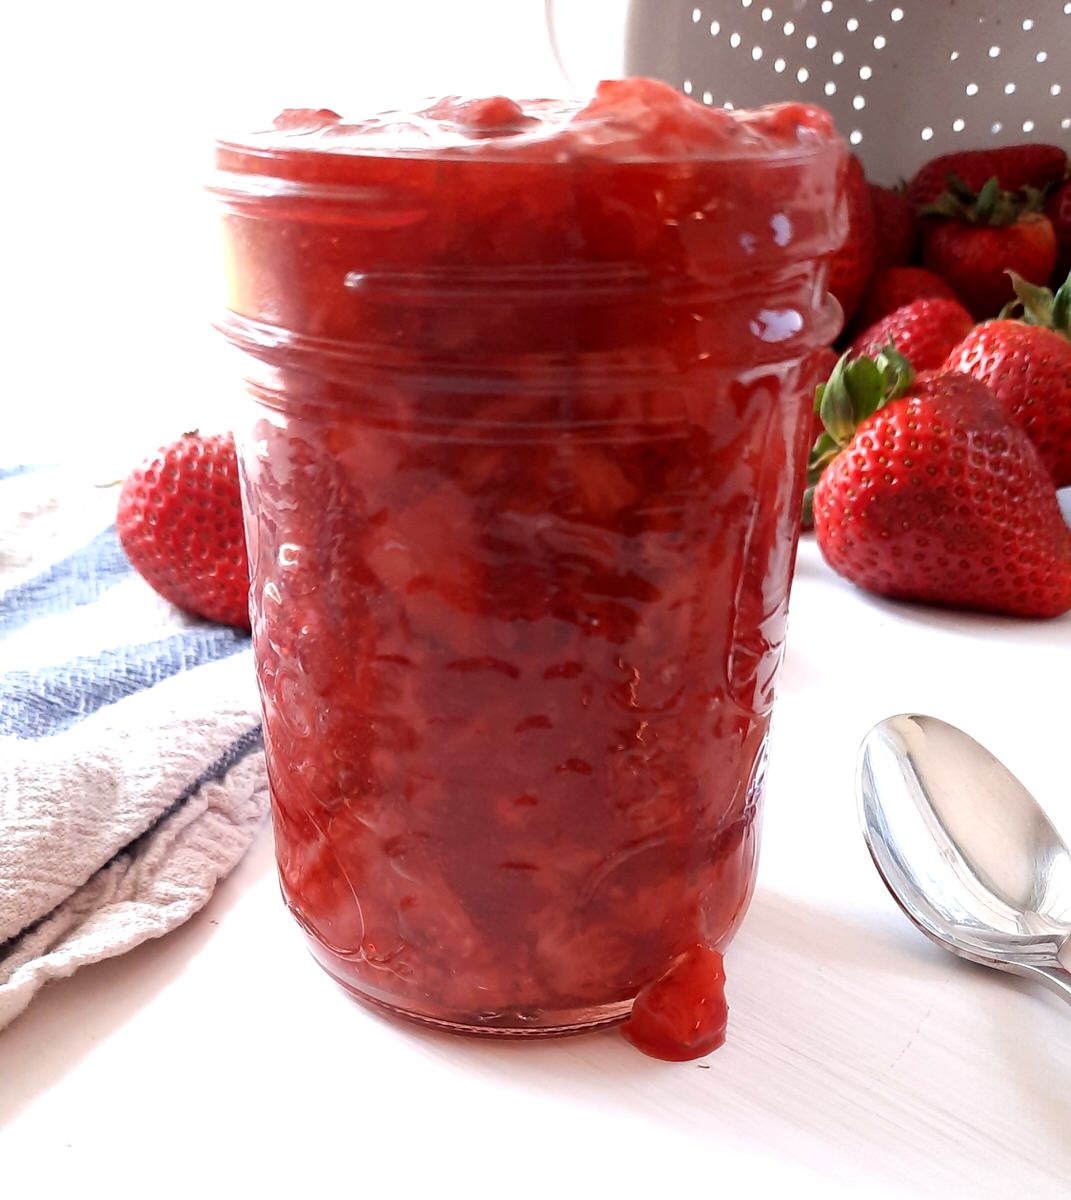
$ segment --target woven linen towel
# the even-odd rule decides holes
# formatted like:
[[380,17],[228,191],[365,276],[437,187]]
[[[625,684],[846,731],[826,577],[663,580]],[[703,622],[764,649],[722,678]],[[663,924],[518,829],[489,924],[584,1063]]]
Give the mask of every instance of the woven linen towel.
[[0,468],[0,1029],[22,1011],[45,982],[164,934],[196,913],[250,845],[268,808],[255,681],[247,635],[187,618],[162,600],[133,572],[120,548],[113,524],[116,495],[57,469]]

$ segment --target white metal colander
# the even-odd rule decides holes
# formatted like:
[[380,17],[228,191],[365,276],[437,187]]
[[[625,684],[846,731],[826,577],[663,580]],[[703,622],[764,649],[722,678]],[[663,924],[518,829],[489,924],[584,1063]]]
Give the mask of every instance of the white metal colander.
[[[576,8],[601,4],[610,19],[599,36],[621,41],[624,72],[661,77],[706,104],[749,107],[784,99],[806,100],[826,106],[876,182],[891,183],[914,172],[923,161],[943,152],[1023,141],[1050,141],[1071,148],[1071,0],[706,0],[572,0]],[[566,69],[578,84],[611,58],[577,43],[595,35],[590,15],[585,28],[563,0],[548,0],[548,13]]]

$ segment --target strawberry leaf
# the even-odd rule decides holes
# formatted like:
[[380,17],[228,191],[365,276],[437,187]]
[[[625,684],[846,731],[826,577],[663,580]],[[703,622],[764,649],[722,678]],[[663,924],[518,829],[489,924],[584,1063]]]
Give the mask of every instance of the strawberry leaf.
[[841,448],[849,443],[860,423],[886,404],[904,394],[914,379],[914,372],[909,362],[891,344],[874,358],[864,355],[852,358],[848,352],[838,361],[827,382],[816,390],[816,409],[822,421],[827,436],[836,447]]
[[918,210],[920,216],[925,217],[931,216],[962,220],[967,219],[967,206],[949,192],[944,192],[931,203],[923,206]]
[[969,185],[959,176],[953,172],[949,172],[946,177],[947,189],[946,195],[964,205],[969,205],[975,202],[976,195]]
[[804,529],[808,529],[812,527],[814,522],[814,516],[813,501],[815,489],[814,484],[808,484],[804,492],[803,499],[801,517],[801,524]]
[[1005,306],[1000,315],[1003,319],[1017,319],[1026,324],[1047,328],[1071,339],[1071,274],[1054,295],[1050,289],[1030,283],[1010,269],[1006,273],[1011,278],[1017,299]]
[[1052,327],[1056,331],[1071,339],[1071,272],[1067,280],[1060,286],[1054,297],[1052,309]]
[[837,446],[844,446],[852,437],[858,424],[872,414],[882,403],[885,391],[883,374],[876,361],[863,355],[853,359],[846,354],[839,360],[823,390],[818,411],[828,435]]
[[905,395],[915,381],[915,372],[909,360],[896,349],[895,342],[891,342],[878,356],[877,361],[883,373],[887,394],[885,404]]
[[957,176],[950,174],[948,178],[948,189],[932,202],[919,210],[921,216],[935,216],[989,226],[1006,226],[1015,224],[1026,213],[1040,211],[1043,197],[1037,189],[1023,188],[1017,192],[1003,191],[997,176],[991,176],[976,194]]
[[998,178],[994,176],[988,179],[979,192],[974,205],[975,211],[975,219],[980,223],[991,224],[1000,200],[1001,190]]
[[823,433],[816,441],[811,453],[809,462],[819,473],[834,458],[841,448],[828,433]]
[[850,357],[846,353],[838,361],[827,382],[819,387],[817,397],[817,411],[828,436],[838,445],[845,444],[850,439],[855,425],[852,395],[846,379]]
[[804,490],[801,525],[805,528],[810,528],[813,524],[813,498],[816,485],[826,467],[839,453],[841,448],[827,432],[819,436],[812,448],[808,463],[805,492]]
[[883,372],[874,359],[862,356],[849,363],[845,372],[845,379],[852,402],[852,409],[856,424],[876,411],[882,402],[885,390]]

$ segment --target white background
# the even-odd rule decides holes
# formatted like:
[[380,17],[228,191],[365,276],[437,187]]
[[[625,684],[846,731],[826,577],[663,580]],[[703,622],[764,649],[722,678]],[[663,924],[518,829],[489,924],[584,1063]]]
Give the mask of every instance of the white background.
[[[261,125],[284,107],[327,106],[355,115],[436,93],[556,95],[568,89],[546,34],[543,0],[196,0],[174,5],[114,0],[11,0],[0,7],[0,92],[2,131],[0,199],[0,344],[5,349],[0,385],[0,460],[54,461],[90,455],[98,472],[124,474],[134,457],[190,427],[224,427],[232,373],[210,324],[218,284],[209,202],[201,193],[212,132]],[[593,71],[613,73],[620,56],[620,0],[586,0],[568,7],[565,32],[572,47],[592,46]],[[610,33],[587,38],[602,23]]]

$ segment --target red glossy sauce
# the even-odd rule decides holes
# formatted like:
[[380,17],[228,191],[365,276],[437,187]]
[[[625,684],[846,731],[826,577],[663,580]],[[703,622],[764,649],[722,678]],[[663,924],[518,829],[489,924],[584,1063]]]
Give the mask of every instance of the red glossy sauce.
[[670,966],[663,976],[646,984],[639,992],[621,1032],[629,1042],[650,1056],[670,1061],[685,1061],[708,1054],[724,1044],[728,1019],[728,1008],[725,998],[725,975],[722,955],[706,946],[696,945],[683,952]]
[[253,620],[283,893],[324,967],[361,997],[409,1016],[475,1032],[559,1032],[625,1016],[635,996],[693,947],[723,948],[745,909],[753,880],[765,746],[795,547],[816,349],[836,331],[819,260],[837,242],[836,189],[843,152],[824,113],[796,106],[738,115],[702,108],[660,84],[605,84],[588,108],[492,98],[351,125],[325,113],[286,114],[272,131],[217,147],[230,292],[225,332],[244,349],[258,416],[240,436],[253,578]]

